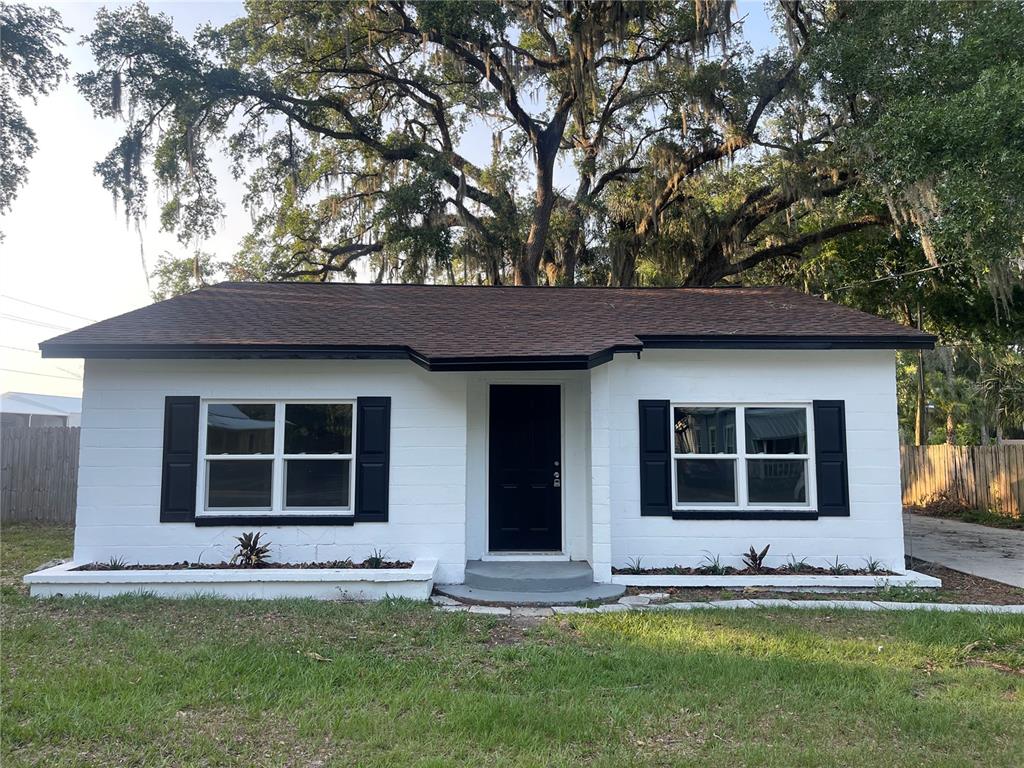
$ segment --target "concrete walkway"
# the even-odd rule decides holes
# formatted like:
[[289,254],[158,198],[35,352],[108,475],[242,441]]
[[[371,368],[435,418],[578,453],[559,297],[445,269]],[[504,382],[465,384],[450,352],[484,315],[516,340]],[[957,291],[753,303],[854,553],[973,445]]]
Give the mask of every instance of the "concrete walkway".
[[430,599],[440,610],[448,612],[465,612],[485,615],[540,618],[553,615],[611,613],[630,611],[673,611],[788,608],[811,610],[830,610],[901,611],[924,610],[951,612],[1024,614],[1024,605],[994,605],[852,600],[731,599],[702,602],[671,602],[665,593],[628,595],[617,602],[591,607],[572,605],[546,607],[522,606],[465,605],[449,597],[435,595]]
[[905,550],[908,556],[947,567],[951,569],[1011,585],[1024,588],[1024,530],[1001,529],[956,521],[904,513]]

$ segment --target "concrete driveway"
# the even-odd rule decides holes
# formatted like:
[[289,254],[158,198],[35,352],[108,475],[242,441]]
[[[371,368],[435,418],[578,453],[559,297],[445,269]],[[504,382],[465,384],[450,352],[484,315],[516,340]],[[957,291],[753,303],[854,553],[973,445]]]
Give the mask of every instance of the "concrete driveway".
[[956,570],[1018,587],[1024,588],[1024,530],[1001,529],[956,521],[904,513],[905,546],[907,555]]

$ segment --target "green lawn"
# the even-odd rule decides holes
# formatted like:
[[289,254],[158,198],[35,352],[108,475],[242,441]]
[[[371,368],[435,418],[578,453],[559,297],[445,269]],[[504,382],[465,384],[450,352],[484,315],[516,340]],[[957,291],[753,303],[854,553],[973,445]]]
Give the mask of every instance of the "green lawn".
[[911,613],[874,613],[777,610],[588,615],[530,625],[463,614],[446,614],[411,604],[345,605],[296,601],[231,603],[208,600],[165,602],[145,598],[32,602],[15,586],[17,575],[46,559],[69,552],[70,533],[45,529],[3,529],[2,764],[7,768],[22,765],[268,765],[524,765],[875,766],[1020,766],[1024,760],[1024,617]]

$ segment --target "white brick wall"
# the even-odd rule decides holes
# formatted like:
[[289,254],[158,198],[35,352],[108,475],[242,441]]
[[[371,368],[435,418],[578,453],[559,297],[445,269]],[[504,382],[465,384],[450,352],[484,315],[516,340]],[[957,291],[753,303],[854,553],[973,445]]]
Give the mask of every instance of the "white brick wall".
[[[791,555],[821,566],[837,557],[851,567],[860,567],[869,556],[896,568],[903,568],[903,552],[894,358],[889,351],[845,351],[645,350],[640,361],[633,355],[618,355],[613,362],[592,372],[592,396],[595,552],[599,551],[600,489],[604,488],[607,463],[610,490],[612,563],[618,567],[639,556],[646,567],[700,564],[705,554],[720,555],[726,564],[737,564],[747,547],[770,544],[769,565],[779,565]],[[665,399],[690,403],[809,402],[815,399],[842,399],[846,405],[851,517],[805,521],[680,521],[659,517],[639,516],[638,422],[637,401],[641,399]],[[603,412],[607,388],[608,412]],[[605,420],[611,437],[605,439]]]
[[236,534],[258,527],[199,527],[159,522],[163,410],[165,395],[196,395],[206,398],[349,398],[387,395],[392,397],[392,442],[389,522],[336,526],[262,526],[277,559],[291,562],[364,557],[377,547],[396,558],[438,557],[440,582],[461,582],[465,561],[466,380],[462,375],[431,374],[405,361],[222,360],[214,361],[116,361],[88,360],[86,364],[75,559],[86,561],[122,557],[131,562],[218,561],[230,556]]
[[[86,361],[75,560],[124,558],[131,562],[218,561],[230,556],[236,534],[257,527],[211,527],[159,523],[160,476],[164,396],[195,395],[206,398],[348,398],[385,395],[392,396],[390,522],[350,526],[262,526],[279,560],[363,559],[375,547],[401,559],[438,558],[440,582],[461,582],[467,556],[479,557],[485,549],[486,385],[494,381],[563,384],[564,420],[566,548],[574,558],[589,558],[598,580],[610,580],[611,568],[639,556],[646,565],[699,565],[706,551],[734,564],[749,546],[771,544],[771,564],[778,564],[791,554],[821,565],[838,557],[856,567],[868,556],[901,568],[903,555],[893,354],[874,351],[652,351],[617,358],[591,371],[525,375],[430,373],[405,361],[229,361]],[[831,399],[845,400],[852,516],[811,521],[680,521],[639,516],[638,400],[647,398],[695,402],[792,402]]]

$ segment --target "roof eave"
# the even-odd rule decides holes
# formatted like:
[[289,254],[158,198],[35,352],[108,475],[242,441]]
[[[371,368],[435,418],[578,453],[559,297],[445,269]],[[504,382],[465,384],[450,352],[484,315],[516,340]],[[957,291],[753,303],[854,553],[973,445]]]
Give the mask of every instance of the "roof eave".
[[917,349],[934,349],[937,337],[927,334],[895,334],[891,335],[789,335],[667,336],[639,336],[645,349],[743,349],[794,350]]
[[639,353],[647,349],[845,350],[866,349],[933,349],[937,338],[924,334],[916,335],[813,336],[642,336],[636,345],[617,345],[589,354],[562,354],[554,355],[429,357],[405,346],[387,346],[371,347],[262,344],[98,344],[45,342],[39,346],[44,358],[129,359],[338,359],[361,360],[410,360],[430,371],[587,370],[609,362],[616,353]]

